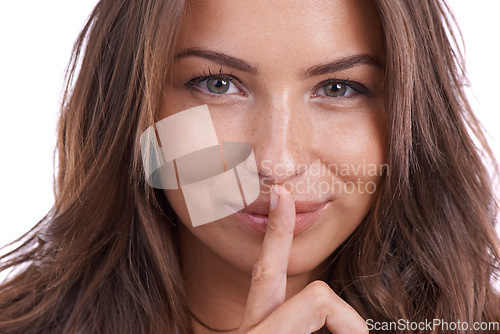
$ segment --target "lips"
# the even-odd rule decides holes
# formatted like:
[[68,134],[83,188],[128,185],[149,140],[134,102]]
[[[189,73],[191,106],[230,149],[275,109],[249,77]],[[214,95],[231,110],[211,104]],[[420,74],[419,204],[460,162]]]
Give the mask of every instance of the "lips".
[[[234,217],[244,225],[256,233],[264,235],[266,231],[268,222],[269,204],[269,200],[261,200],[259,199],[242,210],[234,214]],[[329,201],[320,202],[306,201],[295,201],[296,215],[296,220],[294,232],[295,235],[304,231],[314,224],[329,206],[331,202]]]

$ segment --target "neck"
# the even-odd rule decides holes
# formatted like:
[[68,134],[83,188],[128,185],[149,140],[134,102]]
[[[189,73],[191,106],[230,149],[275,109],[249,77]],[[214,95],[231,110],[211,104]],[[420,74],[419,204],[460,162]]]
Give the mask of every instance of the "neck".
[[[187,229],[181,222],[179,230],[182,269],[188,306],[197,319],[209,327],[220,330],[235,329],[239,326],[243,317],[251,280],[251,273],[243,270],[230,263],[211,250]],[[317,273],[321,271],[318,267],[314,272],[308,272],[287,278],[287,288],[286,299],[296,294],[312,281],[320,278]],[[193,321],[196,334],[216,333],[201,325],[198,321]]]

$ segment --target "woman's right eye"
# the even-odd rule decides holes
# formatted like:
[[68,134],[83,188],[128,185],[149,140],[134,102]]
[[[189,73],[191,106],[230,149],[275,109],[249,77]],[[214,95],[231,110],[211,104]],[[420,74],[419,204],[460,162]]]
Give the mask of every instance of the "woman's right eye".
[[207,94],[214,95],[237,94],[243,94],[234,83],[232,77],[225,75],[219,75],[215,76],[208,76],[198,77],[190,80],[186,82],[186,86],[198,89]]

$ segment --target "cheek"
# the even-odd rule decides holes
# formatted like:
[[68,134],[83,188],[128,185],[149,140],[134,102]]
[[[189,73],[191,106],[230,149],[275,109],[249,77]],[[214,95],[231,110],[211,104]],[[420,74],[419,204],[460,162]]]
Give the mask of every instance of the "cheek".
[[341,115],[332,119],[328,122],[324,122],[319,137],[328,138],[328,140],[315,140],[320,145],[316,149],[321,159],[331,167],[335,169],[331,171],[342,180],[359,180],[363,182],[378,180],[380,165],[385,163],[385,122],[383,108],[373,109],[364,112],[357,112],[352,115]]
[[328,165],[329,172],[339,181],[333,189],[338,195],[334,208],[330,213],[331,222],[337,222],[336,230],[344,230],[348,235],[359,225],[368,211],[375,195],[381,176],[387,172],[385,162],[386,156],[385,141],[385,128],[384,111],[381,109],[359,114],[341,121],[330,123],[329,131],[331,140],[320,147],[322,160]]

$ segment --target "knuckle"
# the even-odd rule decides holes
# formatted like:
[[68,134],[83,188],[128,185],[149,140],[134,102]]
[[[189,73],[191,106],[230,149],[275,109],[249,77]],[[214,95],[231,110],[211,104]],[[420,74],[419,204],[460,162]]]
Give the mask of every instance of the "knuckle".
[[261,284],[263,282],[267,281],[271,274],[260,258],[255,264],[252,271],[252,275],[251,280],[252,278],[252,284],[257,285]]
[[[330,316],[335,316],[338,310],[340,299],[326,282],[318,280],[310,283],[306,288],[308,296],[314,303],[317,307],[317,312],[321,319]],[[365,321],[350,305],[342,301],[349,309],[349,314],[351,321],[349,326],[350,332],[360,334],[368,334],[369,331]]]
[[332,294],[333,292],[329,286],[325,282],[317,280],[310,283],[306,288],[309,295],[315,302],[317,306],[318,305],[322,307],[329,305],[332,301]]

